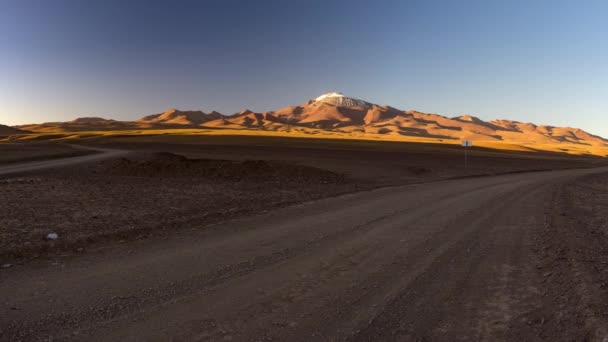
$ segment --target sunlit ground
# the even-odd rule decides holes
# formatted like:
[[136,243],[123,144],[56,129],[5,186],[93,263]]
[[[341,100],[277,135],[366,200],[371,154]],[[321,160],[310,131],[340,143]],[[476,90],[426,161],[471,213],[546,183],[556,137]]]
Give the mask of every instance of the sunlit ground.
[[[352,132],[330,131],[320,129],[301,127],[293,127],[289,129],[280,130],[248,129],[157,129],[135,130],[101,131],[71,132],[43,132],[4,136],[0,136],[0,142],[52,141],[61,142],[74,142],[81,140],[93,139],[107,137],[150,136],[175,136],[177,141],[181,137],[206,135],[211,136],[260,136],[305,138],[342,139],[370,141],[383,141],[446,144],[452,145],[460,144],[460,140],[398,135],[377,134],[365,132]],[[474,141],[475,146],[501,150],[535,152],[540,151],[558,152],[579,155],[587,154],[601,156],[608,156],[608,147],[566,143],[544,144],[536,143],[528,145],[506,141]]]

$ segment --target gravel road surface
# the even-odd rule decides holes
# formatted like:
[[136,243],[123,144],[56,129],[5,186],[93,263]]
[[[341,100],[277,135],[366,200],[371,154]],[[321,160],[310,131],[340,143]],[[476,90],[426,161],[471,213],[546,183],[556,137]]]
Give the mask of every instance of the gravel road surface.
[[444,181],[366,191],[285,208],[162,239],[120,244],[76,257],[55,258],[0,270],[0,339],[8,341],[66,340],[83,341],[380,341],[533,340],[559,340],[559,336],[541,335],[542,327],[559,305],[543,296],[546,270],[536,268],[535,237],[546,229],[554,187],[583,175],[608,171],[604,168],[528,173]]
[[69,145],[78,149],[95,151],[99,153],[88,155],[64,158],[59,158],[40,161],[34,161],[23,163],[17,163],[4,165],[0,165],[0,176],[40,170],[60,167],[64,167],[78,164],[87,163],[119,157],[128,154],[128,151],[122,150],[93,147],[88,147],[77,145]]

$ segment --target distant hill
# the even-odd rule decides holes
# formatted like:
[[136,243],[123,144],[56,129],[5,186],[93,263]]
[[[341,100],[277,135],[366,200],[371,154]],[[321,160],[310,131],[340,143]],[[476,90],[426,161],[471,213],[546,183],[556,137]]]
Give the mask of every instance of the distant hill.
[[93,131],[99,131],[122,130],[139,128],[133,123],[113,120],[96,117],[82,117],[71,121],[63,122],[50,122],[39,124],[32,124],[17,126],[20,129],[36,132],[51,132],[55,133],[66,132]]
[[223,115],[215,111],[208,114],[201,111],[182,111],[174,109],[169,109],[163,113],[151,115],[141,118],[136,122],[152,124],[167,124],[188,125],[192,125],[194,126],[202,124],[206,122],[223,118]]
[[67,122],[71,124],[82,125],[106,125],[115,123],[118,121],[106,119],[99,117],[82,117],[74,120]]
[[0,135],[18,134],[29,133],[26,131],[22,130],[8,126],[0,124]]
[[404,140],[415,138],[422,138],[445,143],[457,143],[461,140],[472,140],[476,142],[513,144],[533,149],[569,150],[559,144],[567,144],[579,146],[584,150],[592,150],[586,147],[608,147],[608,140],[577,128],[546,126],[507,120],[485,121],[470,115],[466,115],[450,118],[444,116],[413,111],[405,111],[346,96],[337,92],[331,92],[310,100],[302,104],[287,107],[278,110],[258,113],[248,110],[227,116],[217,112],[185,111],[170,109],[162,113],[149,115],[132,122],[117,121],[94,117],[86,117],[67,122],[52,123],[18,126],[19,129],[37,132],[66,132],[106,130],[184,128],[241,129],[272,131],[279,131],[289,134],[293,128],[312,129],[317,131],[321,136],[334,134],[351,135],[355,138],[363,135],[379,139]]

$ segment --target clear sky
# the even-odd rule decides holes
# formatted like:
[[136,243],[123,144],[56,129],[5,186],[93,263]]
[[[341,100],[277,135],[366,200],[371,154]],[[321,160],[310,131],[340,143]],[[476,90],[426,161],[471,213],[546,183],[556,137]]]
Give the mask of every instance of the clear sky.
[[257,111],[273,110],[303,102],[329,91],[338,91],[376,103],[451,116],[470,114],[487,120],[499,118],[581,128],[608,137],[608,1],[517,0],[441,1],[428,0],[268,1],[203,0],[199,1],[72,0],[0,0],[0,123],[13,124],[67,120],[82,116],[101,116],[114,119],[131,120],[170,108],[216,110],[228,115],[245,108]]

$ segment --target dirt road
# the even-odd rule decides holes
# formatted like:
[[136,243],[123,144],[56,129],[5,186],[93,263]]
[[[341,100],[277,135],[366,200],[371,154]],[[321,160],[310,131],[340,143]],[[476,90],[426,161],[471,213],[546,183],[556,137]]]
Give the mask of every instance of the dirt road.
[[334,341],[392,341],[517,340],[560,339],[542,332],[542,327],[556,310],[555,303],[544,297],[544,270],[537,270],[534,240],[548,222],[550,199],[555,185],[582,175],[608,170],[604,169],[544,172],[455,180],[381,189],[322,200],[223,223],[170,238],[117,245],[76,257],[59,258],[0,270],[0,339],[11,341],[28,340],[123,341]]
[[94,151],[99,153],[88,155],[63,158],[58,158],[46,160],[4,165],[0,165],[0,176],[3,175],[13,174],[51,168],[62,167],[114,158],[128,154],[128,151],[113,149],[102,148],[77,145],[69,145],[77,149]]

